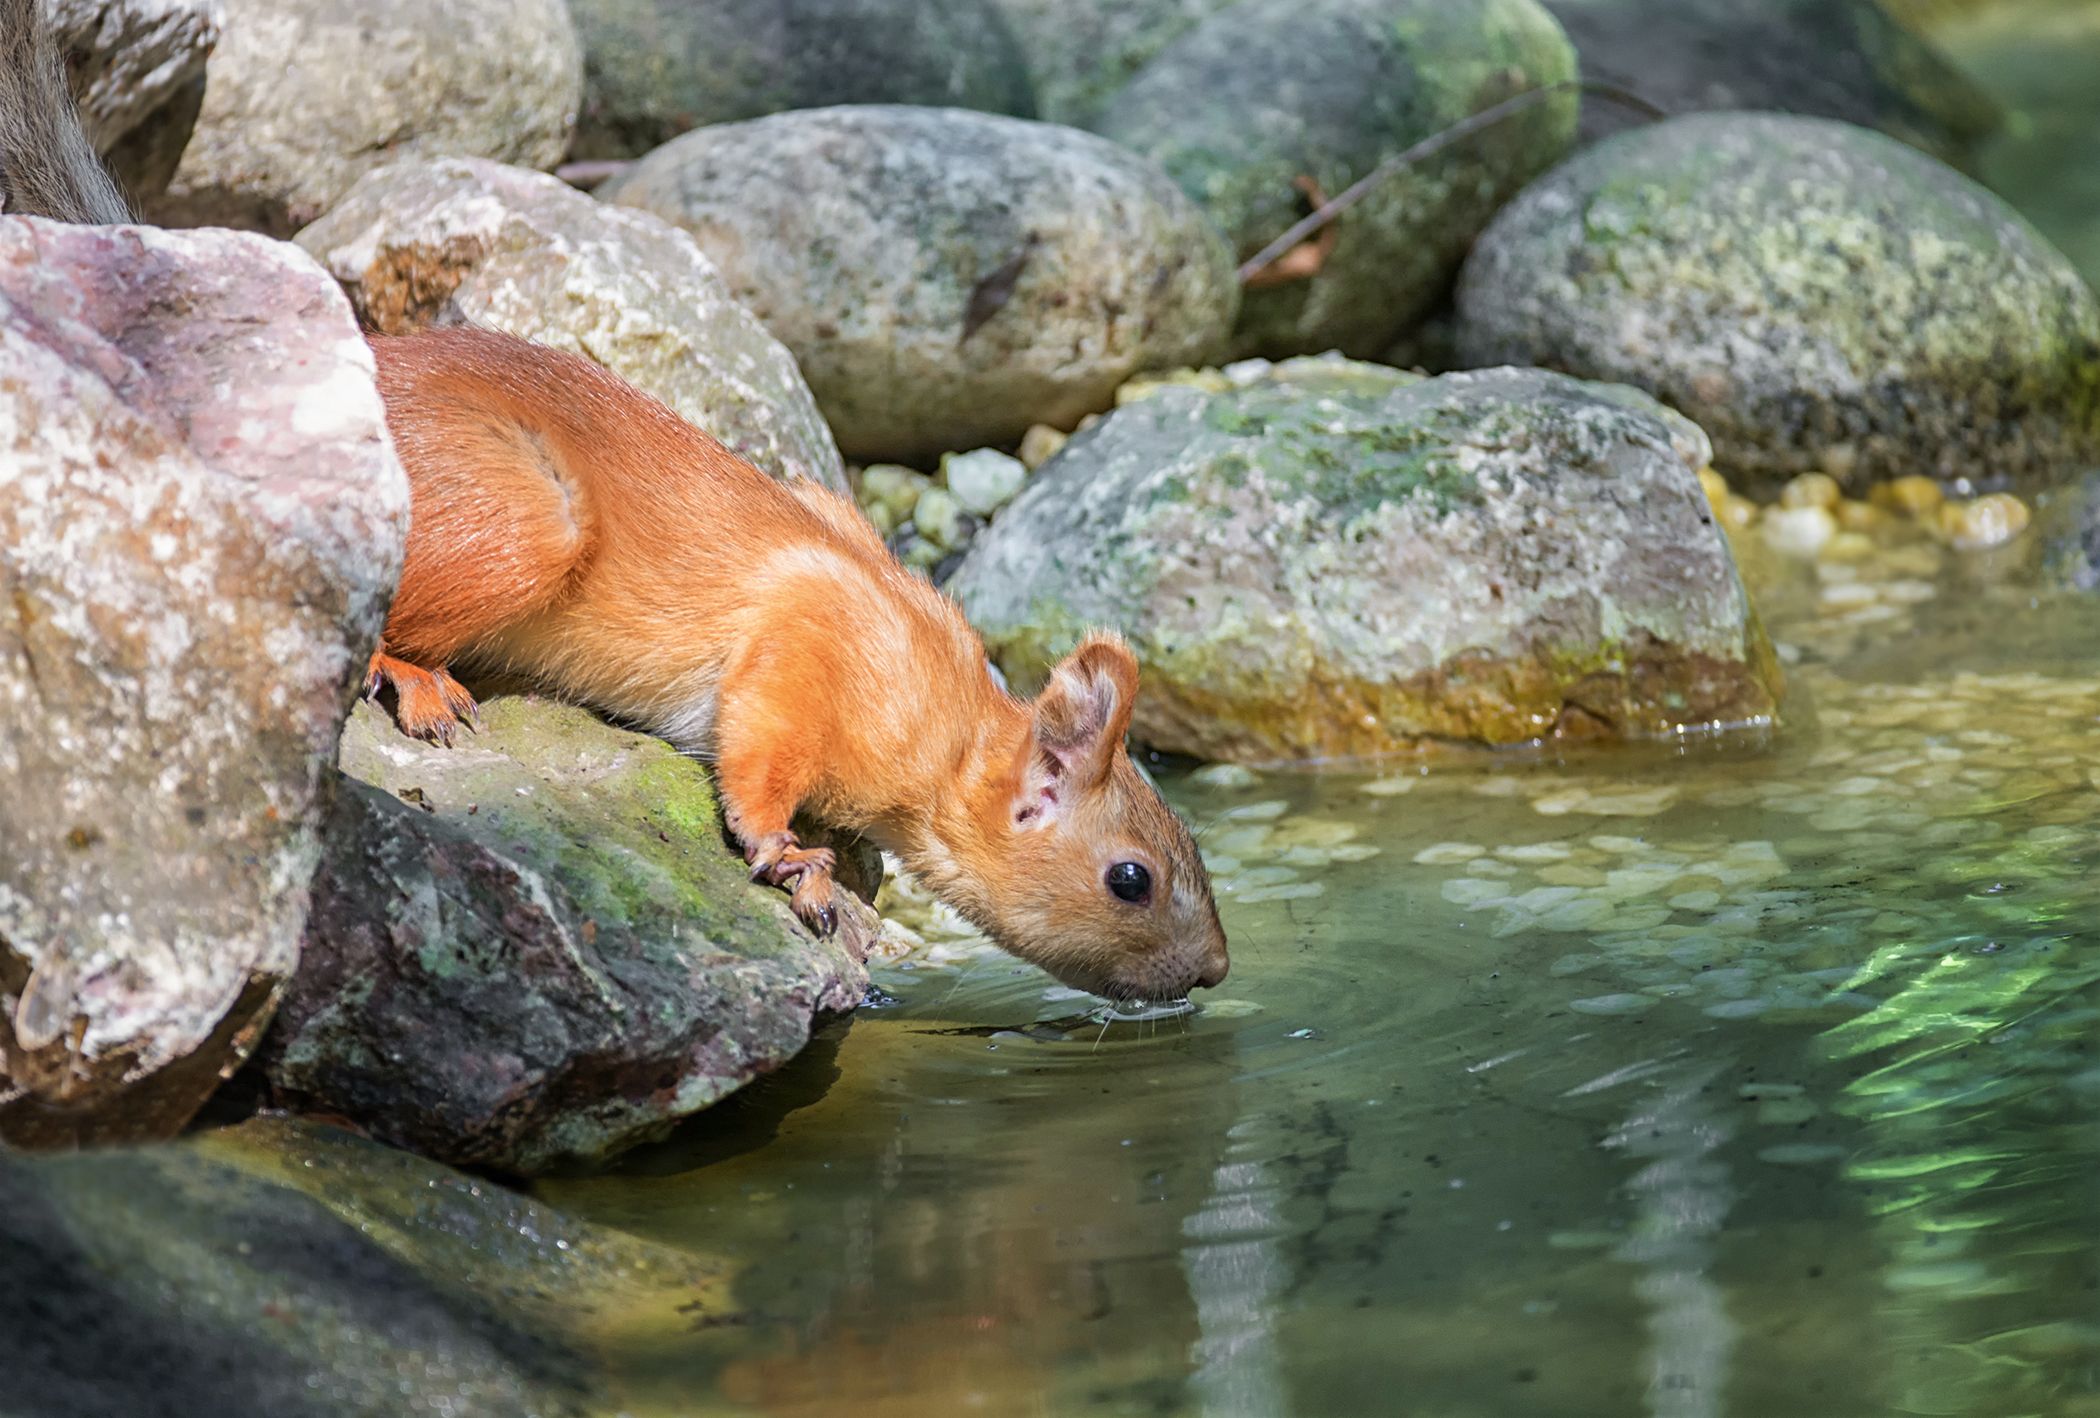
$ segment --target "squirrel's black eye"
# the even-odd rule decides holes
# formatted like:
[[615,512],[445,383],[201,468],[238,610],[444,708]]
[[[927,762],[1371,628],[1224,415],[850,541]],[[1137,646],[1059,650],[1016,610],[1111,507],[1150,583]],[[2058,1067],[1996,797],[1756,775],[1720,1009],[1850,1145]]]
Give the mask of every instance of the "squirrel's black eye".
[[1106,882],[1109,890],[1121,900],[1134,903],[1142,902],[1150,895],[1151,877],[1149,871],[1138,863],[1125,861],[1113,864],[1107,871]]

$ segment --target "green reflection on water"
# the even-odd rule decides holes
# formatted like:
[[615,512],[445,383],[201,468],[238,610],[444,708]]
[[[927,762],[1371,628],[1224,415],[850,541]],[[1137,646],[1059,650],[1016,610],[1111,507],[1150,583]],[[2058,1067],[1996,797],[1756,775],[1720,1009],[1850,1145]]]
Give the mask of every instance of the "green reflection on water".
[[1213,856],[1236,958],[1231,982],[1193,1017],[1103,1027],[1039,974],[987,952],[882,973],[900,1003],[834,1028],[809,1056],[612,1176],[542,1183],[539,1194],[574,1213],[722,1261],[736,1274],[728,1306],[613,1356],[634,1412],[834,1413],[1495,1414],[2100,1413],[2096,1161],[2100,1146],[2100,943],[2091,884],[2100,806],[2100,618],[2091,604],[1920,570],[1901,555],[1871,567],[1828,567],[1765,587],[1798,684],[1791,727],[1775,742],[1349,777],[1204,775],[1172,785]]

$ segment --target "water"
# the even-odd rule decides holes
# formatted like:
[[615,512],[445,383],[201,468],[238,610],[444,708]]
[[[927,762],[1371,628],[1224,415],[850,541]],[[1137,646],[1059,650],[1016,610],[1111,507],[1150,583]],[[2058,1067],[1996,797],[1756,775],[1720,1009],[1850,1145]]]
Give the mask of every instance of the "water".
[[1195,1014],[1118,1023],[1007,958],[955,945],[879,973],[894,1003],[833,1027],[803,1059],[609,1176],[542,1182],[542,1200],[725,1266],[728,1298],[607,1354],[631,1412],[1598,1415],[2100,1414],[2100,639],[2100,606],[2035,592],[2019,563],[1947,559],[1920,541],[1862,563],[1800,568],[1745,552],[1795,679],[1788,728],[1770,741],[1354,775],[1201,774],[1171,783],[1216,866],[1235,970]]

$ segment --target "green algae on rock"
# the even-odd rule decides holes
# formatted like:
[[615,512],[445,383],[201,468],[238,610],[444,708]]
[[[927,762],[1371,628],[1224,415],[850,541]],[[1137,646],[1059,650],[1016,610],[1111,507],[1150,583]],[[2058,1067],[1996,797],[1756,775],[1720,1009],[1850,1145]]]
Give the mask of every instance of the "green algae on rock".
[[998,7],[986,0],[711,0],[568,0],[584,49],[585,98],[572,153],[580,159],[636,157],[693,128],[824,105],[884,103],[926,104],[1033,117],[1034,104],[1028,63]]
[[1031,689],[1089,625],[1108,624],[1128,634],[1145,673],[1133,732],[1154,746],[1220,760],[1261,761],[1369,756],[1449,742],[1503,745],[1556,736],[1643,736],[1770,720],[1781,692],[1778,670],[1695,474],[1707,451],[1699,430],[1632,390],[1603,388],[1537,370],[1493,370],[1428,379],[1297,360],[1273,377],[1222,393],[1162,387],[1074,437],[980,539],[949,586],[1017,688]]
[[1944,165],[1884,135],[1821,119],[1759,114],[1711,114],[1682,117],[1606,141],[1535,184],[1498,216],[1468,259],[1459,292],[1461,350],[1469,364],[1529,363],[1641,387],[1695,419],[1715,440],[1718,460],[1732,478],[1762,489],[1819,466],[1852,488],[1911,473],[2028,488],[2047,485],[2100,453],[2100,302],[2064,258],[1998,199]]
[[728,1280],[723,1265],[579,1222],[497,1187],[333,1129],[280,1120],[257,1120],[171,1147],[38,1159],[0,1154],[0,1318],[10,1349],[0,1410],[24,1414],[123,1414],[143,1418],[219,1412],[340,1418],[441,1411],[456,1418],[576,1418],[613,1411],[598,1348],[631,1328],[666,1330],[716,1306]]
[[686,233],[644,212],[608,206],[543,173],[475,159],[441,158],[396,162],[365,175],[327,214],[296,237],[343,283],[364,322],[382,334],[398,334],[435,324],[469,323],[587,356],[661,401],[776,478],[808,477],[842,492],[846,486],[840,454],[790,353],[730,292],[717,270]]
[[378,1136],[445,1161],[529,1175],[559,1164],[596,1162],[660,1133],[799,1051],[817,1015],[854,1008],[866,991],[866,971],[843,942],[873,940],[872,914],[846,900],[839,939],[816,940],[794,922],[783,893],[753,884],[723,834],[707,770],[657,740],[608,727],[581,709],[507,697],[484,704],[484,733],[448,751],[407,740],[371,705],[360,707],[343,739],[344,782],[325,834],[304,966],[289,988],[262,1058],[277,1095],[297,1105],[349,1118]]
[[[1672,114],[1709,110],[1770,110],[1838,119],[1887,133],[1960,168],[1972,169],[1978,146],[1995,133],[2005,117],[2000,106],[1977,82],[1875,0],[1541,0],[1570,35],[1586,76],[1623,85]],[[1645,121],[1625,105],[1591,101],[1583,106],[1582,139],[1589,143]]]
[[741,298],[794,353],[847,457],[927,463],[945,452],[1013,442],[1033,423],[1067,425],[1108,405],[1118,384],[1144,370],[1203,362],[1220,352],[1239,300],[1229,251],[1198,209],[1155,164],[1095,136],[1046,124],[957,110],[868,105],[803,111],[697,130],[662,147],[601,189],[605,199],[651,211],[690,230]]
[[[1310,176],[1328,193],[1338,192],[1392,154],[1520,91],[1575,78],[1575,55],[1556,23],[1534,0],[1488,0],[1458,7],[1439,0],[1244,0],[1166,45],[1107,106],[1096,130],[1159,161],[1220,226],[1245,260],[1288,228],[1306,209],[1293,180]],[[1234,343],[1239,352],[1277,356],[1337,349],[1363,357],[1381,352],[1444,297],[1471,241],[1503,202],[1565,154],[1574,138],[1577,103],[1569,93],[1497,125],[1460,147],[1389,177],[1341,219],[1336,243],[1316,276],[1246,293]]]
[[1240,0],[994,0],[1024,45],[1034,86],[1037,115],[1046,121],[1092,129],[1113,96],[1169,43],[1208,18],[1234,6]]

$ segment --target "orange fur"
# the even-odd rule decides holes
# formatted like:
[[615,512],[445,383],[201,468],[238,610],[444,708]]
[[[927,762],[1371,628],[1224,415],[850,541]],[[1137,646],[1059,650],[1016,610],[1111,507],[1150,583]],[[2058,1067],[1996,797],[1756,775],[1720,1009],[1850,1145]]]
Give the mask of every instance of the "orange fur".
[[[402,584],[382,641],[386,661],[436,673],[459,661],[519,674],[715,759],[728,824],[760,879],[793,887],[797,913],[821,930],[831,922],[830,854],[799,847],[788,826],[798,809],[877,841],[1004,946],[1084,988],[1121,997],[1168,998],[1224,978],[1227,949],[1194,841],[1132,766],[1122,744],[1137,686],[1137,664],[1119,639],[1096,635],[1066,660],[1033,706],[1012,698],[991,679],[981,642],[949,599],[899,565],[851,502],[812,483],[780,484],[592,362],[482,330],[454,329],[372,341],[391,428],[413,486],[413,521]],[[1138,861],[1154,883],[1144,904],[1117,900],[1103,884],[1109,864]]]

